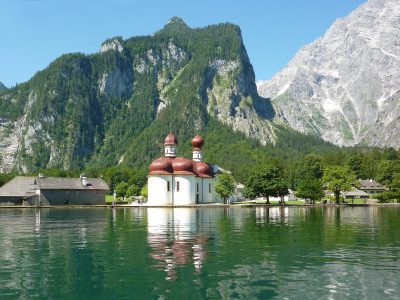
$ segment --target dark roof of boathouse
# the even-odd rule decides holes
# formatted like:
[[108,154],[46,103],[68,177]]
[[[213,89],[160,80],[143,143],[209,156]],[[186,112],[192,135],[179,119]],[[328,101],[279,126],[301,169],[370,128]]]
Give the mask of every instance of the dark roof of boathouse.
[[105,191],[109,189],[107,184],[102,179],[96,178],[84,178],[85,182],[80,178],[69,178],[47,177],[39,177],[17,176],[6,184],[0,187],[0,197],[27,198],[35,195],[37,190],[77,190],[84,191],[82,190]]
[[35,183],[35,177],[21,176],[17,176],[7,183],[0,187],[0,197],[16,197],[23,198],[33,196],[36,194],[36,190],[37,186]]
[[78,178],[70,178],[48,177],[36,177],[35,179],[38,186],[40,190],[109,190],[108,186],[103,179],[96,178],[85,178],[87,184],[84,184],[82,179]]

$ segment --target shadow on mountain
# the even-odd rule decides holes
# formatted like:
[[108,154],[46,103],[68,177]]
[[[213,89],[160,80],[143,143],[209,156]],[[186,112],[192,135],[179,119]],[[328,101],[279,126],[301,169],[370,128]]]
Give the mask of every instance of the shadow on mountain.
[[275,116],[276,114],[271,102],[271,98],[264,98],[258,95],[255,95],[253,99],[253,104],[254,108],[258,115],[265,119],[272,120]]

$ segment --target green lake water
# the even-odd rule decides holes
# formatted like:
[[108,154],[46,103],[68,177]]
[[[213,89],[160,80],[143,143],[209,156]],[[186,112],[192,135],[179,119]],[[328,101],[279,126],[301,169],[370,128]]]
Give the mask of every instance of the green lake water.
[[400,208],[395,207],[343,208],[332,207],[254,208],[126,208],[102,208],[0,209],[0,299],[271,299],[400,299]]

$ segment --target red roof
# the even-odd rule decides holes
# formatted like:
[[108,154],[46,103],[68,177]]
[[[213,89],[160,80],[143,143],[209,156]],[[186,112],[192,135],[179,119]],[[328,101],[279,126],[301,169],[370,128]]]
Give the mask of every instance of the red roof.
[[204,144],[204,140],[201,136],[197,134],[192,140],[191,145],[192,143],[193,148],[200,149],[201,149]]
[[168,174],[172,174],[173,172],[172,164],[173,158],[171,157],[160,157],[153,161],[150,166],[150,174],[163,174],[167,173]]
[[178,143],[177,138],[170,132],[165,139],[164,145],[177,145]]
[[207,178],[213,177],[212,169],[210,165],[204,162],[199,162],[184,158],[185,157],[179,157],[175,158],[171,157],[160,157],[153,161],[150,166],[149,175],[173,175],[171,174],[180,175],[195,175],[200,177]]

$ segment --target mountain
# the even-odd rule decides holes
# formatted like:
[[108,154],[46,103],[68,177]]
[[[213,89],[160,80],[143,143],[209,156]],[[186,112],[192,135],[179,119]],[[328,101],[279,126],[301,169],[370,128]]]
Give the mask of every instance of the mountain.
[[[81,169],[85,167],[102,168],[118,164],[133,166],[147,166],[154,157],[160,155],[164,136],[172,130],[181,140],[181,153],[190,152],[190,139],[198,132],[213,140],[221,147],[234,147],[238,153],[256,148],[274,141],[278,133],[283,130],[269,121],[275,116],[270,101],[259,96],[256,89],[254,73],[244,46],[239,26],[229,24],[220,24],[192,30],[179,18],[175,17],[168,22],[164,28],[150,36],[133,37],[125,40],[120,37],[111,38],[103,43],[98,53],[87,55],[76,53],[63,55],[54,61],[45,69],[38,72],[28,81],[8,90],[0,95],[0,171],[16,170],[20,172],[28,172],[43,168]],[[231,140],[231,145],[226,145],[224,140]],[[238,143],[244,143],[241,151]],[[210,159],[216,156],[210,151]]]
[[335,22],[323,36],[300,50],[284,69],[277,73],[271,80],[258,82],[258,91],[262,96],[271,98],[277,115],[277,119],[304,133],[316,134],[326,140],[339,145],[363,145],[400,147],[400,141],[400,8],[400,2],[396,0],[370,0],[358,8],[348,16]]
[[0,92],[6,89],[5,85],[1,82],[0,83]]

